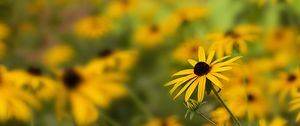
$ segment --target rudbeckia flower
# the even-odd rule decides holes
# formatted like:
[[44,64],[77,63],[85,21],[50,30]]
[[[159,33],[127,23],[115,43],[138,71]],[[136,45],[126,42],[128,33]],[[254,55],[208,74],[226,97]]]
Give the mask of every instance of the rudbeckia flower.
[[66,45],[58,45],[53,47],[52,47],[46,50],[43,55],[43,63],[48,67],[52,69],[52,68],[56,68],[70,60],[73,56],[74,55],[74,51],[70,46]]
[[285,73],[285,72],[280,73],[278,79],[277,79],[272,82],[271,91],[274,93],[278,93],[279,95],[279,99],[280,101],[284,101],[284,98],[285,100],[287,96],[291,96],[295,94],[296,94],[298,88],[300,88],[300,76],[299,69],[297,68],[293,70],[293,71]]
[[257,33],[261,32],[260,31],[260,29],[258,26],[252,25],[241,25],[239,26],[238,26],[225,32],[219,32],[208,35],[208,40],[212,41],[211,49],[216,50],[217,56],[220,57],[224,56],[225,54],[230,55],[231,55],[234,49],[237,48],[240,53],[244,54],[248,52],[247,42],[251,42],[257,38]]
[[[31,121],[32,115],[31,111],[32,107],[36,108],[40,108],[40,104],[39,103],[33,96],[26,92],[16,87],[6,78],[7,76],[7,72],[8,72],[4,66],[0,66],[0,76],[1,80],[0,85],[0,122],[3,122],[16,119],[17,120],[27,122]],[[15,79],[19,79],[16,76]]]
[[181,94],[185,91],[186,91],[185,96],[185,101],[188,101],[193,93],[196,89],[197,85],[198,87],[198,102],[202,102],[203,99],[205,94],[206,84],[207,79],[212,82],[212,85],[217,87],[221,89],[223,86],[219,78],[226,80],[229,80],[229,78],[221,74],[220,73],[220,72],[227,71],[231,69],[232,69],[233,62],[241,58],[240,56],[235,57],[228,60],[229,56],[226,56],[213,61],[215,51],[213,51],[209,52],[208,56],[206,57],[203,47],[199,47],[198,52],[198,60],[189,59],[188,61],[193,67],[193,69],[188,69],[180,71],[172,75],[175,76],[182,76],[180,77],[175,79],[165,84],[165,86],[169,86],[174,85],[172,89],[170,91],[171,94],[173,94],[175,90],[179,88],[180,86],[184,85],[177,94],[174,98],[175,99]]
[[[102,73],[100,77],[99,73],[95,74],[87,70],[83,66],[76,67],[64,70],[60,75],[61,83],[59,87],[59,94],[57,98],[57,113],[59,118],[62,118],[67,115],[68,112],[64,111],[64,108],[69,104],[71,108],[71,113],[74,120],[76,124],[81,125],[88,125],[93,124],[97,120],[99,116],[98,112],[97,107],[101,107],[104,108],[108,107],[112,100],[123,96],[127,92],[120,82],[115,80],[112,76],[107,76],[112,74],[106,73]],[[114,75],[117,76],[119,75]]]
[[281,117],[277,117],[273,119],[268,123],[265,119],[260,119],[259,122],[259,126],[287,126],[285,125],[289,122]]
[[276,28],[271,29],[271,31],[267,32],[267,34],[265,38],[264,39],[264,44],[265,48],[269,51],[278,51],[280,49],[285,49],[293,46],[294,43],[293,42],[296,38],[295,32],[296,33],[294,29],[289,27],[278,27]]
[[102,37],[111,30],[112,27],[111,22],[110,20],[104,17],[98,16],[92,16],[83,18],[82,19],[75,23],[74,30],[75,34],[79,36],[80,37],[85,38],[89,38],[93,39]]
[[201,43],[199,39],[189,39],[185,41],[184,42],[179,44],[177,48],[175,49],[173,53],[173,57],[176,61],[183,62],[188,58],[188,59],[191,58],[196,58],[197,56],[198,47],[199,47]]
[[149,48],[153,48],[161,44],[165,38],[166,37],[166,33],[164,27],[162,25],[158,24],[154,24],[150,25],[147,25],[141,26],[137,28],[133,35],[133,42],[144,47]]
[[28,69],[26,70],[19,69],[17,70],[12,70],[7,73],[8,76],[6,78],[13,84],[17,87],[22,88],[32,93],[38,97],[40,99],[44,100],[48,100],[54,97],[56,88],[56,82],[48,77],[44,75],[41,69],[37,67],[28,67]]
[[144,125],[147,126],[182,126],[182,124],[180,124],[178,120],[177,120],[175,116],[171,116],[164,119],[162,119],[156,118],[157,119],[152,119]]

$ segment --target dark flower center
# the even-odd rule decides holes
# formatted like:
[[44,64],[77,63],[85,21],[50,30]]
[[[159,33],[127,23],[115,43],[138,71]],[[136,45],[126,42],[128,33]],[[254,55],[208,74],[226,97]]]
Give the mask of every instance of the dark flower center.
[[291,74],[289,75],[287,80],[290,82],[292,82],[296,80],[298,78],[293,74]]
[[150,27],[150,31],[153,33],[155,33],[159,31],[159,27],[157,25],[153,25]]
[[275,38],[276,39],[280,41],[285,37],[284,33],[283,33],[280,31],[276,31],[274,36]]
[[248,94],[247,96],[247,100],[251,102],[255,100],[255,96],[251,95],[253,94]]
[[228,36],[234,38],[239,38],[240,36],[240,35],[232,30],[230,30],[226,32],[225,35],[226,36]]
[[42,70],[40,68],[31,66],[31,68],[30,66],[27,70],[28,73],[35,76],[39,76],[42,75]]
[[199,75],[197,76],[202,76],[208,73],[209,73],[210,69],[210,67],[207,63],[203,62],[198,62],[194,67],[194,74]]
[[82,80],[81,76],[73,69],[66,69],[63,74],[63,75],[62,79],[65,86],[69,89],[73,89],[77,87],[80,83]]
[[103,50],[98,53],[98,57],[100,58],[104,58],[109,56],[114,52],[110,49],[106,49],[104,50]]

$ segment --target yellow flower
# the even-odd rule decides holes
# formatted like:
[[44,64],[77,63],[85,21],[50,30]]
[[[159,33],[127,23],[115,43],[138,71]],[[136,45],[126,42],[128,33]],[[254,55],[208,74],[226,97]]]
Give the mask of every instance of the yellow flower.
[[60,78],[61,82],[59,92],[57,99],[57,113],[59,118],[62,118],[67,115],[64,109],[68,103],[71,107],[71,113],[74,120],[78,125],[89,125],[93,123],[97,120],[99,116],[98,112],[97,107],[108,107],[111,101],[115,99],[123,96],[126,92],[125,88],[124,88],[119,80],[116,81],[115,77],[118,77],[118,75],[111,73],[105,73],[105,72],[100,75],[98,74],[92,73],[84,67],[77,67],[73,68],[67,69],[61,73]]
[[[294,97],[292,101],[290,103],[289,111],[293,111],[298,110],[300,109],[300,92],[298,92]],[[297,123],[298,122],[300,122],[300,114],[299,110],[296,118]]]
[[7,37],[10,33],[10,30],[8,26],[6,26],[8,25],[2,22],[0,22],[0,40],[2,40]]
[[187,40],[182,43],[180,43],[173,53],[173,58],[178,61],[183,62],[187,59],[194,58],[198,57],[197,56],[198,47],[201,45],[199,39],[189,39]]
[[43,75],[43,73],[41,69],[36,67],[29,67],[26,71],[22,70],[13,70],[8,72],[6,77],[10,82],[16,86],[16,87],[25,89],[30,92],[34,94],[40,99],[44,100],[48,100],[54,97],[55,96],[56,86],[55,81]]
[[109,3],[108,9],[106,11],[106,15],[113,18],[118,17],[119,17],[125,13],[130,12],[132,12],[136,7],[139,1],[137,0],[113,0],[113,1]]
[[133,42],[144,47],[149,48],[153,48],[161,44],[166,36],[165,29],[161,25],[153,24],[151,25],[145,25],[137,28],[133,35]]
[[284,98],[285,100],[287,96],[290,96],[296,93],[297,89],[300,88],[300,76],[299,69],[297,68],[293,70],[293,71],[285,73],[284,72],[280,73],[278,78],[272,82],[271,91],[274,93],[278,93],[279,95],[279,99],[280,101],[284,101]]
[[74,26],[74,30],[75,34],[79,36],[79,37],[86,38],[91,38],[93,39],[102,37],[107,33],[110,31],[111,31],[112,27],[111,21],[107,18],[100,16],[88,16],[90,17],[86,17],[76,22]]
[[92,70],[95,71],[101,72],[102,71],[98,68],[103,69],[102,66],[109,68],[110,68],[125,72],[131,69],[134,65],[138,57],[138,54],[136,50],[114,50],[107,49],[103,50],[98,53],[98,57],[95,58],[88,62],[86,66]]
[[210,80],[214,86],[217,86],[218,88],[222,88],[223,86],[221,82],[218,78],[224,79],[225,80],[229,80],[229,78],[221,74],[220,73],[220,72],[227,71],[231,69],[233,64],[232,63],[242,57],[239,56],[225,61],[224,60],[229,58],[229,56],[226,56],[222,58],[216,59],[214,62],[213,60],[215,52],[211,51],[206,58],[205,52],[203,48],[204,47],[199,47],[198,52],[198,61],[191,59],[187,60],[193,67],[193,69],[188,69],[180,71],[172,75],[175,76],[182,76],[180,77],[175,79],[165,84],[165,86],[169,86],[174,85],[172,89],[170,91],[171,94],[182,85],[184,85],[174,98],[175,99],[176,98],[185,91],[186,91],[185,97],[185,101],[188,101],[191,96],[195,90],[198,85],[198,101],[201,103],[204,97],[206,84],[206,79]]
[[[31,120],[32,116],[31,111],[31,107],[39,108],[40,106],[38,101],[31,95],[26,92],[22,91],[20,88],[16,88],[13,84],[12,85],[8,79],[7,81],[7,72],[8,72],[4,66],[0,66],[0,76],[1,80],[0,85],[0,122],[3,122],[16,119],[17,120],[21,121],[28,122]],[[16,76],[15,79],[19,79]]]
[[213,42],[211,46],[211,49],[216,50],[217,56],[220,57],[224,56],[226,54],[231,55],[234,49],[237,48],[240,53],[244,54],[248,52],[247,43],[247,42],[251,42],[256,39],[257,36],[256,35],[260,30],[261,29],[257,26],[253,25],[240,25],[226,32],[211,33],[213,34],[208,35],[208,39]]
[[47,67],[52,68],[56,68],[60,65],[67,62],[68,61],[70,61],[74,54],[74,52],[72,48],[70,46],[66,45],[58,45],[53,47],[52,47],[44,52],[43,57],[43,62]]
[[145,124],[145,126],[181,126],[183,125],[179,123],[175,116],[171,116],[169,117],[168,117],[164,119],[160,119],[156,118],[157,119],[152,119]]
[[264,43],[265,48],[270,51],[278,51],[278,49],[284,49],[293,46],[293,42],[295,38],[296,40],[295,32],[293,28],[285,27],[277,27],[279,28],[275,28],[268,32],[265,38]]
[[286,126],[287,122],[288,121],[280,117],[277,117],[275,118],[270,122],[268,124],[265,119],[260,119],[259,122],[259,126]]

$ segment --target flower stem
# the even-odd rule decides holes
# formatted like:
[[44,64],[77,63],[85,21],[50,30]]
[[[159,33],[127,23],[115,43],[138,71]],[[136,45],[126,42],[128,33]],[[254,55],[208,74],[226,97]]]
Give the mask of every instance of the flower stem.
[[198,111],[195,112],[199,115],[212,124],[212,125],[217,126],[217,124],[207,117],[200,112]]
[[113,119],[105,113],[103,112],[101,112],[101,115],[103,119],[113,126],[121,126],[121,124],[120,124]]
[[151,118],[152,116],[151,112],[146,108],[144,103],[136,96],[137,95],[133,93],[133,91],[128,88],[127,87],[129,97],[132,99],[132,100],[141,111],[143,111],[147,118]]
[[212,89],[214,93],[217,97],[220,102],[228,112],[230,114],[237,126],[241,126],[240,122],[238,120],[227,106],[220,96],[219,97],[218,93],[212,85]]

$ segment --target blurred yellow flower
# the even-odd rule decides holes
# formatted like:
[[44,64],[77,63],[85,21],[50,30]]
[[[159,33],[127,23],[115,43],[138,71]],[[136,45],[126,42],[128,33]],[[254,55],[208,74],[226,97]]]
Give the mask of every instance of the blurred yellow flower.
[[298,67],[290,72],[283,72],[279,73],[279,76],[275,80],[270,83],[272,83],[271,90],[274,93],[278,93],[279,95],[279,99],[282,103],[287,97],[287,96],[291,96],[295,94],[300,86],[300,75]]
[[164,119],[160,119],[158,118],[149,120],[145,125],[146,126],[182,126],[182,124],[180,124],[178,120],[177,120],[175,116],[172,116],[168,117]]
[[83,67],[76,67],[74,68],[67,69],[60,73],[60,77],[61,83],[57,100],[57,105],[56,103],[58,117],[63,118],[66,114],[65,109],[66,105],[70,104],[71,109],[71,113],[74,120],[78,125],[89,125],[93,123],[97,120],[99,116],[98,112],[97,107],[108,107],[112,100],[123,96],[126,92],[125,86],[123,87],[121,82],[117,81],[114,77],[118,77],[118,75],[111,73],[107,73],[103,72],[101,75],[93,73]]
[[191,58],[193,59],[197,57],[198,48],[201,44],[200,40],[196,38],[197,39],[192,38],[194,39],[188,39],[178,45],[176,49],[174,50],[173,54],[173,58],[177,61],[181,62],[185,62],[187,58],[188,59],[192,59]]
[[10,32],[10,29],[8,25],[3,22],[0,22],[0,40],[2,40],[8,36],[9,36]]
[[28,91],[35,95],[36,95],[37,98],[44,100],[48,100],[54,97],[55,96],[56,86],[55,81],[45,76],[40,68],[36,67],[29,67],[26,71],[24,70],[13,70],[8,72],[6,78],[13,84],[17,87]]
[[285,49],[290,47],[293,46],[293,40],[294,42],[296,38],[294,29],[289,27],[278,27],[271,30],[272,31],[267,32],[267,34],[264,39],[264,44],[265,48],[269,51],[278,51],[280,49]]
[[74,30],[75,34],[79,36],[80,37],[85,38],[89,38],[93,39],[102,37],[110,31],[111,31],[112,27],[112,25],[110,19],[107,18],[102,16],[88,16],[90,17],[85,17],[76,22],[74,26]]
[[[23,91],[19,88],[16,87],[7,80],[7,72],[8,72],[4,66],[0,66],[0,76],[1,80],[0,85],[0,122],[3,122],[11,120],[17,120],[27,122],[31,121],[32,115],[31,111],[31,107],[37,108],[41,108],[39,103],[33,96],[28,93]],[[15,79],[19,79],[16,76]]]
[[[165,86],[169,86],[174,85],[172,89],[170,91],[171,94],[182,85],[185,84],[185,86],[181,88],[181,89],[174,98],[175,99],[181,94],[185,91],[186,91],[185,97],[185,101],[188,101],[191,96],[195,90],[198,85],[198,93],[197,97],[199,102],[202,102],[203,99],[205,94],[206,80],[207,79],[211,81],[212,85],[216,86],[221,89],[223,86],[221,82],[218,78],[224,79],[225,80],[229,80],[229,78],[221,74],[220,73],[220,72],[227,71],[231,69],[232,69],[232,63],[237,60],[241,58],[240,56],[229,59],[229,55],[222,58],[216,59],[214,62],[213,60],[215,52],[216,51],[212,51],[208,53],[207,60],[203,47],[199,47],[198,52],[198,61],[191,59],[187,60],[193,67],[193,69],[188,69],[180,71],[172,75],[175,76],[182,76],[171,81],[165,84]],[[228,59],[229,60],[223,61],[226,59]]]
[[52,69],[52,68],[56,68],[63,64],[71,60],[74,54],[74,51],[70,46],[62,44],[61,45],[57,45],[46,50],[43,55],[43,60],[42,60],[44,64],[48,67]]
[[258,26],[249,24],[243,24],[245,25],[240,25],[234,28],[229,30],[226,32],[219,32],[213,33],[208,35],[208,40],[212,41],[211,49],[214,50],[216,50],[217,56],[217,57],[221,57],[225,55],[225,54],[230,55],[233,53],[233,50],[237,49],[240,53],[245,54],[248,52],[247,42],[251,42],[255,40],[257,37],[257,33],[261,32],[260,31],[260,29]]
[[161,25],[155,24],[151,24],[153,25],[145,25],[137,28],[134,33],[133,35],[133,39],[134,43],[135,43],[144,47],[149,48],[153,48],[161,44],[165,38],[166,36],[166,34],[164,29]]
[[113,18],[122,16],[124,13],[131,12],[135,9],[139,1],[140,0],[112,0],[112,2],[110,2],[107,9],[105,14],[108,16]]
[[271,122],[267,123],[268,122],[264,119],[260,119],[259,122],[259,126],[286,126],[287,122],[288,121],[280,117],[275,117],[277,118],[274,118]]
[[[300,92],[298,92],[293,98],[293,99],[290,103],[289,111],[295,111],[297,112],[296,110],[298,110],[300,109]],[[296,118],[296,122],[300,122],[300,112],[298,111],[298,113]]]
[[222,107],[218,108],[217,107],[214,111],[210,112],[210,117],[211,115],[212,121],[213,119],[215,123],[216,122],[217,125],[224,126],[222,125],[230,126],[231,124],[230,120],[231,118],[227,111]]

